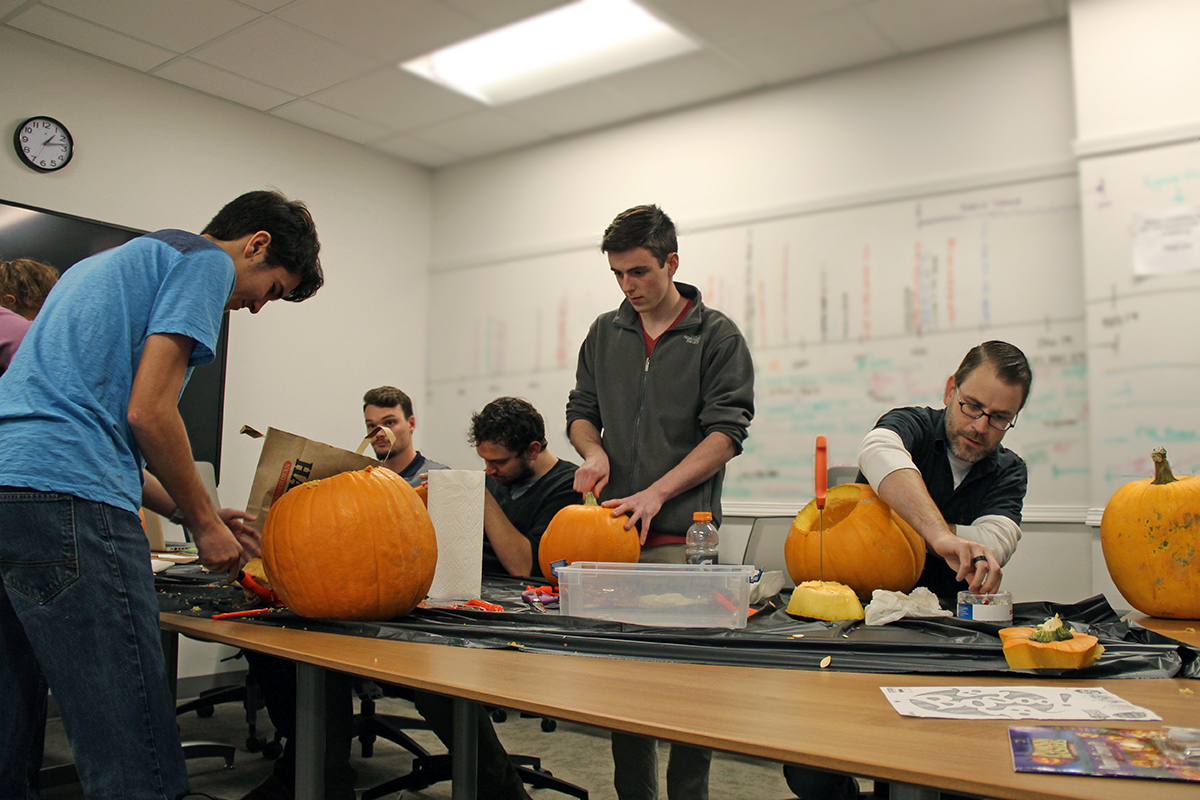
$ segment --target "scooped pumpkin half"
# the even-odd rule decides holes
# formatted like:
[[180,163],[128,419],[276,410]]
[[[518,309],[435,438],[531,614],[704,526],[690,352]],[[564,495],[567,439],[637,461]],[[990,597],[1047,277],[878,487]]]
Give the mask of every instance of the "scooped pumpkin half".
[[1003,651],[1009,667],[1013,669],[1080,669],[1092,666],[1105,650],[1096,637],[1074,631],[1056,616],[1035,628],[1027,627],[1015,627],[1002,629],[999,633],[1003,644]]

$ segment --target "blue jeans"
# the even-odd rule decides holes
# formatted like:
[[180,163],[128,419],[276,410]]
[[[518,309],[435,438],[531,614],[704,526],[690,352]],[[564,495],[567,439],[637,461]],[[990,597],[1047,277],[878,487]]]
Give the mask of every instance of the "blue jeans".
[[60,710],[85,795],[91,800],[174,800],[188,792],[188,781],[158,629],[158,611],[146,537],[135,513],[68,495],[0,486],[0,700],[0,800],[37,800],[29,779],[40,765],[47,683]]

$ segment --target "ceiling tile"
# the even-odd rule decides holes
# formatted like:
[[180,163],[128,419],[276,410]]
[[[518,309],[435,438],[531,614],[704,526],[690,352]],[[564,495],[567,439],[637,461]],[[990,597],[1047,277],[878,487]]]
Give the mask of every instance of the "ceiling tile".
[[408,161],[432,168],[443,166],[462,160],[462,154],[452,152],[402,134],[372,143],[370,147],[385,153],[402,158]]
[[28,1],[26,0],[0,0],[0,20],[17,9]]
[[104,28],[45,6],[35,5],[11,19],[6,24],[13,27],[105,59],[144,71],[149,70],[174,57],[175,53],[108,30]]
[[485,30],[487,24],[437,0],[304,0],[276,14],[279,18],[357,51],[387,60],[398,61],[422,55],[433,49],[471,37]]
[[657,111],[681,107],[732,95],[761,86],[763,82],[757,75],[709,50],[703,50],[614,75],[602,81],[622,95]]
[[353,79],[311,96],[317,102],[401,132],[422,127],[466,114],[481,108],[480,103],[390,66]]
[[775,30],[805,18],[848,8],[854,4],[851,0],[736,0],[640,0],[646,7],[666,21],[708,42],[717,42]]
[[390,132],[381,127],[310,101],[302,99],[276,108],[268,113],[311,128],[359,143],[371,142],[386,135]]
[[500,109],[505,116],[525,122],[537,128],[559,134],[573,133],[613,124],[652,113],[655,107],[641,99],[623,95],[604,82],[594,81],[503,105]]
[[904,51],[911,52],[983,36],[1047,21],[1054,17],[1051,7],[1043,0],[1006,0],[1002,3],[991,0],[888,0],[888,2],[863,6],[860,11],[879,26],[890,40]]
[[269,13],[288,4],[291,0],[240,0],[240,2],[259,10],[265,13]]
[[191,53],[192,57],[299,96],[303,96],[339,83],[369,69],[372,62],[354,52],[308,32],[270,17],[265,17]]
[[447,5],[452,6],[477,19],[484,21],[489,26],[502,26],[568,3],[574,0],[445,0]]
[[446,122],[438,123],[411,133],[413,137],[426,143],[450,149],[469,157],[473,157],[498,152],[545,139],[547,133],[525,123],[506,117],[494,110],[482,110]]
[[296,99],[294,95],[282,91],[189,58],[178,58],[153,71],[154,75],[198,90],[203,92],[263,111]]
[[188,0],[123,0],[119,2],[96,2],[92,0],[42,0],[45,4],[135,38],[181,53],[205,43],[258,17],[259,13],[231,0],[206,0],[203,4]]
[[834,12],[814,17],[797,26],[785,27],[724,42],[717,48],[773,84],[820,74],[893,56],[897,49],[883,37],[872,24],[854,10]]

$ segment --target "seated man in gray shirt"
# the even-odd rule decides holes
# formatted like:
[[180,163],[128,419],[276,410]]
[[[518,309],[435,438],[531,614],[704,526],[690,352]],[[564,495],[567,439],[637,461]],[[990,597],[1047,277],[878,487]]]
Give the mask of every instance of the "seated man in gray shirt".
[[[413,435],[417,422],[410,397],[399,389],[391,386],[380,386],[365,393],[363,414],[368,436],[372,436],[372,448],[383,465],[398,474],[414,487],[421,485],[421,476],[431,470],[450,469],[445,465],[428,459],[415,449]],[[394,435],[390,442],[385,429]]]

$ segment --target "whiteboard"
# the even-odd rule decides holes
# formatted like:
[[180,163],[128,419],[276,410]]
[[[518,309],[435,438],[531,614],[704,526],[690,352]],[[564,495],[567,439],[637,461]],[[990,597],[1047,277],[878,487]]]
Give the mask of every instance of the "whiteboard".
[[[814,437],[828,437],[831,465],[853,465],[860,440],[884,411],[901,405],[941,405],[944,383],[969,348],[992,337],[1009,340],[1027,352],[1034,370],[1034,389],[1016,427],[1004,440],[1030,464],[1029,505],[1083,507],[1088,497],[1087,374],[1078,188],[1074,178],[1050,178],[1004,186],[681,232],[679,280],[699,287],[707,304],[732,316],[746,336],[755,360],[756,413],[743,454],[729,464],[725,482],[725,502],[766,503],[799,507],[812,497]],[[575,456],[565,436],[565,406],[580,345],[593,319],[622,300],[602,253],[592,247],[431,275],[430,370],[420,440],[430,456],[461,467],[479,464],[465,440],[470,414],[501,393],[527,397],[546,417],[552,451],[561,456]]]
[[1091,400],[1092,507],[1103,508],[1114,490],[1129,481],[1152,476],[1151,449],[1164,445],[1175,475],[1200,473],[1200,271],[1135,277],[1133,222],[1138,214],[1188,206],[1200,208],[1200,144],[1196,142],[1083,160],[1080,173],[1089,365],[1088,395]]

